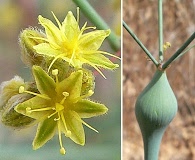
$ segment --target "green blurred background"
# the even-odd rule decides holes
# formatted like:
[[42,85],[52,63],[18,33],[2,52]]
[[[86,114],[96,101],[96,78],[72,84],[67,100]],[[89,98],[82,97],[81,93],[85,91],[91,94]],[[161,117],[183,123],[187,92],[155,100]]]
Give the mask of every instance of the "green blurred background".
[[[31,144],[36,132],[36,126],[28,129],[17,130],[7,127],[0,123],[0,160],[65,160],[119,160],[121,156],[121,106],[120,108],[121,100],[121,71],[120,68],[113,72],[107,71],[103,71],[107,78],[106,80],[98,74],[96,76],[96,86],[95,93],[92,99],[105,104],[110,109],[107,115],[86,120],[86,121],[100,132],[98,134],[91,130],[85,127],[86,137],[86,145],[83,147],[76,144],[67,138],[63,138],[64,146],[67,152],[65,156],[60,155],[59,150],[59,144],[57,135],[43,147],[37,151],[33,151]],[[38,23],[37,18],[39,14],[46,18],[51,19],[54,23],[54,18],[52,17],[51,10],[60,19],[61,23],[69,10],[76,14],[76,5],[70,0],[55,0],[57,1],[49,0],[0,0],[0,82],[7,81],[14,77],[15,75],[19,75],[27,81],[31,79],[31,75],[28,68],[23,64],[20,58],[20,49],[18,41],[18,34],[24,29],[31,26],[34,27],[41,27]],[[105,0],[100,2],[99,0],[89,0],[90,3],[105,20],[110,26],[112,30],[120,36],[120,7],[120,0]],[[106,41],[101,49],[115,54]],[[80,26],[82,26],[87,19],[80,12]],[[87,26],[93,26],[89,22]],[[120,63],[117,59],[114,63]]]

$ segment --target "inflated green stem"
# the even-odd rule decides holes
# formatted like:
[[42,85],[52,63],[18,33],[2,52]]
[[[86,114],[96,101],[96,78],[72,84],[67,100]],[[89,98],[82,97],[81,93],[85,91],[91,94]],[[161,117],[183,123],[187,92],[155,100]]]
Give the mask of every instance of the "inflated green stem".
[[158,157],[161,140],[165,130],[176,114],[177,110],[177,101],[175,96],[171,88],[167,79],[166,72],[164,71],[157,70],[153,77],[151,81],[142,92],[139,96],[136,102],[135,111],[137,120],[139,124],[141,130],[144,143],[144,150],[145,160],[158,160]]

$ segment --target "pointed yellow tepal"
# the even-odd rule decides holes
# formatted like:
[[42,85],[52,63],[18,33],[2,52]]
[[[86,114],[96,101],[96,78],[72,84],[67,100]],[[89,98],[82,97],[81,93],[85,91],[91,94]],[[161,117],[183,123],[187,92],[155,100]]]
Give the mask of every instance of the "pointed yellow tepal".
[[[70,10],[61,25],[59,21],[53,13],[52,13],[58,25],[58,27],[49,20],[41,16],[38,17],[39,23],[44,27],[46,36],[45,38],[39,37],[33,37],[31,38],[44,40],[44,42],[34,46],[34,48],[38,54],[54,58],[50,65],[48,70],[50,70],[55,61],[60,58],[66,61],[72,66],[76,68],[82,68],[83,64],[87,64],[91,66],[97,70],[103,77],[105,75],[101,72],[99,68],[103,68],[107,69],[112,70],[118,67],[119,65],[113,63],[107,58],[103,55],[108,55],[113,57],[118,58],[110,53],[103,51],[99,50],[105,38],[109,36],[111,30],[93,30],[96,27],[88,27],[86,22],[81,29],[79,26],[79,20],[76,20],[72,12]],[[92,31],[85,33],[86,30],[91,30]],[[79,17],[79,15],[76,16]]]

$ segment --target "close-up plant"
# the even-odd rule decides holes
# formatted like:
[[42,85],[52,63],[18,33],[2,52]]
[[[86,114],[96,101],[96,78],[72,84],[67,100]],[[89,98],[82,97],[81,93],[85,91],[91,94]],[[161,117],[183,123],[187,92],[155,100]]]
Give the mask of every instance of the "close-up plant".
[[[150,3],[157,3],[158,5],[158,12],[155,13],[158,14],[158,47],[159,45],[158,54],[158,60],[156,60],[154,56],[150,52],[127,24],[123,20],[123,25],[125,29],[129,34],[141,48],[147,56],[147,60],[152,62],[156,69],[153,72],[153,76],[149,82],[149,83],[138,96],[135,103],[135,115],[140,128],[143,140],[144,156],[144,160],[158,160],[159,158],[160,145],[164,134],[167,128],[170,124],[176,115],[178,110],[178,106],[177,99],[171,87],[167,78],[167,70],[174,70],[177,66],[175,67],[173,62],[180,58],[182,59],[182,56],[195,46],[194,44],[191,44],[195,38],[195,33],[193,29],[191,36],[185,41],[181,45],[174,54],[166,60],[164,58],[165,53],[171,46],[171,42],[164,42],[163,25],[163,0],[158,0],[158,2],[154,1]],[[124,42],[124,48],[132,47],[134,46],[125,46],[128,44]],[[163,158],[163,154],[167,154],[162,152],[162,160]],[[147,26],[146,22],[144,26]],[[150,37],[150,34],[146,35]],[[130,142],[132,137],[130,137]],[[127,17],[124,18],[127,20]],[[144,68],[141,69],[144,70]],[[131,75],[128,76],[131,77]],[[131,123],[131,121],[128,122]]]
[[[68,10],[63,18],[62,23],[54,11],[49,11],[53,17],[54,21],[47,18],[39,14],[37,19],[41,27],[32,26],[22,29],[19,34],[19,38],[20,54],[22,61],[26,66],[30,73],[30,81],[16,73],[15,77],[10,80],[7,80],[1,83],[0,101],[1,121],[4,126],[9,128],[10,133],[19,131],[25,135],[29,132],[33,131],[35,135],[32,144],[33,150],[41,149],[44,145],[57,146],[50,150],[44,149],[41,155],[37,154],[40,159],[54,159],[59,157],[51,154],[58,148],[60,154],[65,156],[70,159],[107,159],[120,158],[120,119],[116,119],[118,124],[114,132],[118,136],[119,140],[113,149],[118,151],[115,154],[99,155],[99,150],[95,151],[88,148],[89,155],[72,154],[78,152],[76,148],[69,152],[68,145],[63,141],[71,140],[75,143],[83,146],[87,144],[86,139],[89,134],[93,137],[92,132],[86,133],[87,127],[100,135],[103,128],[106,132],[105,125],[100,120],[96,123],[92,123],[87,119],[101,115],[108,116],[110,111],[115,112],[112,108],[116,108],[116,113],[120,117],[120,92],[118,92],[117,105],[113,107],[103,104],[97,95],[104,90],[105,86],[99,87],[97,78],[102,79],[103,86],[106,81],[112,81],[112,79],[106,70],[117,71],[119,67],[118,63],[120,59],[118,53],[120,53],[120,38],[98,13],[87,0],[80,1],[78,0],[71,1],[76,5],[76,17],[74,11]],[[101,144],[100,148],[104,149],[111,153],[109,149],[105,149],[106,144],[100,137],[97,141]],[[49,142],[57,134],[58,136],[58,146]],[[87,20],[81,25],[81,20],[80,13],[84,14]],[[10,158],[5,154],[1,154],[1,158],[6,159]],[[108,45],[102,49],[102,45],[107,39]],[[112,95],[107,95],[108,103],[111,99]],[[43,153],[47,153],[51,152],[49,158]],[[21,159],[24,157],[16,156],[15,159]],[[99,132],[98,125],[103,127]],[[36,127],[36,132],[30,129]],[[17,152],[17,148],[15,150],[11,152]],[[95,141],[92,145],[96,145]],[[3,144],[2,147],[7,148]],[[86,22],[91,20],[91,23]]]

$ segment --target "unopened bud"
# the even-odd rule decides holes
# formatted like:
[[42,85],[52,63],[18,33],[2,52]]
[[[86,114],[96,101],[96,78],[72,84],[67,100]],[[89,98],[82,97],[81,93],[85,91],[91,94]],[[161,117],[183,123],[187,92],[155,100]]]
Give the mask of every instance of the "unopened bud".
[[38,55],[33,47],[34,46],[44,42],[45,41],[40,38],[44,38],[44,34],[42,33],[38,30],[31,28],[27,28],[20,33],[19,37],[21,49],[21,57],[23,62],[28,66],[36,65],[40,65],[42,63],[43,57],[40,55]]
[[8,101],[4,107],[4,109],[2,113],[2,118],[1,120],[4,125],[12,127],[22,129],[20,128],[25,128],[29,126],[34,122],[34,119],[31,118],[19,113],[14,110],[14,107],[20,103],[21,103],[27,100],[32,97],[27,94],[17,94],[19,95],[12,96]]
[[82,87],[82,90],[81,95],[85,95],[88,94],[89,90],[91,93],[91,91],[93,92],[95,85],[94,79],[95,79],[93,74],[92,71],[86,69],[82,69],[83,71]]

